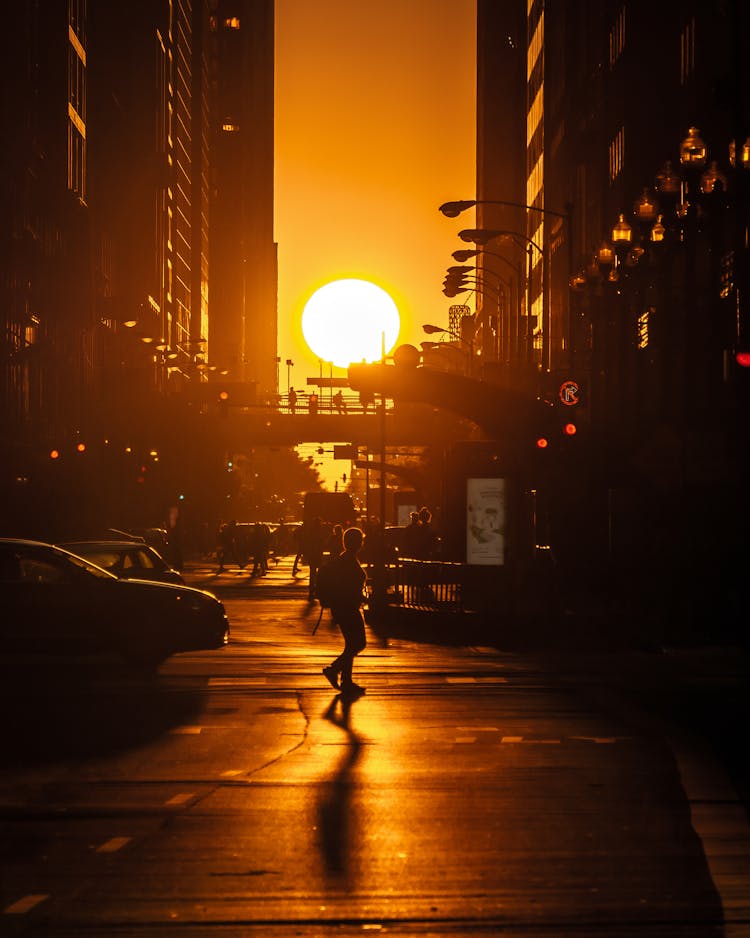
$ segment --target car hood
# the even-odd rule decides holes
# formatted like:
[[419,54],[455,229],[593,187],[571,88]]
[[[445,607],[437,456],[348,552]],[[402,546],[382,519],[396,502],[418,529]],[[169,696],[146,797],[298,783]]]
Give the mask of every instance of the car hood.
[[177,593],[194,597],[201,597],[220,602],[216,596],[211,592],[182,584],[172,583],[167,583],[159,581],[136,579],[117,579],[116,582],[127,589],[135,589],[141,592],[149,592],[164,596]]

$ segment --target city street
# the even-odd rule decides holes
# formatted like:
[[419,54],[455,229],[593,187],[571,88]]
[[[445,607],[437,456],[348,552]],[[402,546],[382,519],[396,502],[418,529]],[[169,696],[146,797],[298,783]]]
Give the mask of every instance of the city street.
[[0,935],[61,936],[354,936],[368,931],[394,935],[737,936],[750,934],[750,831],[742,802],[704,743],[637,705],[630,684],[662,681],[655,669],[645,676],[629,658],[521,654],[490,646],[454,648],[403,639],[384,641],[369,633],[368,649],[355,662],[355,677],[367,694],[346,707],[320,673],[341,645],[327,611],[313,636],[319,608],[306,603],[306,567],[295,580],[287,557],[260,579],[231,567],[218,576],[213,563],[192,563],[186,572],[189,583],[213,589],[225,602],[233,631],[228,649],[172,656],[153,677],[138,677],[113,662],[16,659],[3,662],[2,705],[11,730],[0,760]]

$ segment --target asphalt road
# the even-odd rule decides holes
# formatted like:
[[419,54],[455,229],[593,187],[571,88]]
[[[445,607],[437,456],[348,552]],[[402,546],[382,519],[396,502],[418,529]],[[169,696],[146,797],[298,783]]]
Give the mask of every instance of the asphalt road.
[[9,724],[0,762],[0,935],[62,936],[240,936],[469,935],[736,936],[750,934],[750,842],[746,813],[727,775],[701,741],[635,704],[629,684],[644,677],[624,663],[521,654],[489,646],[456,648],[402,639],[371,642],[355,664],[355,677],[368,691],[347,708],[319,673],[341,647],[327,614],[313,637],[318,610],[306,604],[305,578],[293,581],[288,560],[261,580],[231,569],[218,577],[209,566],[191,565],[189,580],[210,586],[225,599],[233,630],[231,645],[223,650],[173,656],[152,680],[136,677],[112,661],[3,661],[2,702]]

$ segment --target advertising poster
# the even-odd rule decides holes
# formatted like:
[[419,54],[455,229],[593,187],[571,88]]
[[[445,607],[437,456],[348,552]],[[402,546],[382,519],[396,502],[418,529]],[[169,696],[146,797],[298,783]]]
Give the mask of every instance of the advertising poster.
[[504,565],[506,530],[506,493],[505,480],[501,478],[468,478],[467,483],[467,498],[466,563],[476,565]]

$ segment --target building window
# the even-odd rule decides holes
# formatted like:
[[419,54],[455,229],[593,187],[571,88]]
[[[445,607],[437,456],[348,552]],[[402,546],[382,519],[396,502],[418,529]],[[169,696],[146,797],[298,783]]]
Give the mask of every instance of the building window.
[[225,29],[240,30],[240,17],[225,17],[223,21],[223,25]]
[[240,128],[238,123],[234,121],[230,120],[225,120],[222,124],[222,131],[229,133],[238,133]]
[[695,68],[695,50],[696,28],[695,18],[693,17],[688,22],[682,30],[680,38],[680,82],[684,85],[687,81]]
[[624,127],[621,127],[609,146],[609,173],[610,183],[614,182],[622,171],[624,163],[625,131]]
[[720,271],[719,294],[722,299],[727,299],[731,294],[734,288],[735,275],[734,272],[734,251],[732,250],[722,256],[720,262]]
[[67,109],[68,115],[67,146],[67,188],[74,193],[84,202],[86,197],[86,51],[81,39],[85,34],[85,0],[72,0],[69,4]]
[[620,11],[614,24],[610,31],[609,38],[609,60],[610,68],[613,68],[623,51],[625,43],[625,7],[623,6]]
[[640,349],[646,349],[649,345],[649,323],[650,315],[653,311],[653,307],[649,307],[638,317],[637,324],[637,347]]

